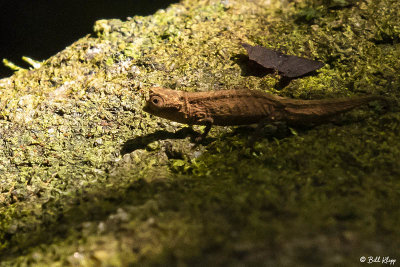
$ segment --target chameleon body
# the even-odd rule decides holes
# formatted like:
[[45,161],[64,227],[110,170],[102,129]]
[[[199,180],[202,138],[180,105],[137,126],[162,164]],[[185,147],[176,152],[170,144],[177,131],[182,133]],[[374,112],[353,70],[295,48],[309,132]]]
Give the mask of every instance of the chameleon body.
[[349,98],[344,98],[320,100],[302,100],[286,98],[259,91],[251,90],[225,90],[205,92],[187,92],[157,87],[150,89],[150,96],[145,105],[144,111],[157,116],[181,123],[192,125],[207,125],[204,135],[206,135],[212,125],[226,126],[251,124],[265,122],[285,121],[290,125],[304,125],[324,122],[337,115],[374,100],[385,100],[385,98],[380,96],[365,96]]

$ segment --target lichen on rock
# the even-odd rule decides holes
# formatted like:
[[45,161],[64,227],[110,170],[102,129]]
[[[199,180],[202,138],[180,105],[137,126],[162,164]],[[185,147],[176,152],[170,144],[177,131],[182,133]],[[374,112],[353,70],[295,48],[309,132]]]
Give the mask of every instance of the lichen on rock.
[[[0,266],[70,266],[185,265],[356,265],[361,255],[396,255],[399,244],[400,152],[400,118],[398,104],[400,83],[399,2],[391,0],[338,1],[334,0],[300,1],[257,0],[251,1],[185,0],[147,17],[135,16],[126,20],[99,20],[94,27],[94,34],[84,37],[45,61],[37,69],[17,71],[13,76],[0,80]],[[154,85],[178,90],[201,91],[243,88],[266,91],[288,97],[312,99],[369,94],[379,94],[392,98],[395,105],[387,111],[375,103],[352,112],[337,122],[308,129],[288,129],[279,125],[267,126],[262,132],[266,135],[249,148],[248,139],[254,130],[247,127],[215,127],[204,144],[195,146],[191,140],[191,132],[182,125],[148,115],[141,110],[146,91]],[[294,80],[281,90],[276,89],[280,79],[278,74],[254,75],[246,68],[243,42],[281,50],[285,53],[323,61],[327,64],[316,75]]]

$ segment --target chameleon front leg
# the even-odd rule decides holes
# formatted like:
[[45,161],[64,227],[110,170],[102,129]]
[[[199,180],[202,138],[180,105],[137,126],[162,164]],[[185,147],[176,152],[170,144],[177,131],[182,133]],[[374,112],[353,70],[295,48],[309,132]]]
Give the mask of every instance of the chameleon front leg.
[[203,132],[202,135],[196,138],[196,142],[200,142],[203,141],[208,134],[211,129],[212,125],[212,122],[206,122],[206,127]]
[[213,122],[214,122],[212,118],[208,116],[207,115],[207,114],[203,112],[198,112],[200,113],[196,113],[195,116],[196,120],[195,120],[194,124],[205,125],[206,127],[201,135],[195,138],[195,141],[198,142],[202,142],[208,134],[211,129]]

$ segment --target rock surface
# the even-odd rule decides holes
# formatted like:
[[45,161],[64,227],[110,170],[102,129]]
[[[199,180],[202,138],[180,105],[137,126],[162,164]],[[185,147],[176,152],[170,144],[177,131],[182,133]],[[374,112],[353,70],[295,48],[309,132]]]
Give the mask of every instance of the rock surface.
[[[257,0],[252,1],[186,0],[147,17],[135,16],[124,22],[117,20],[97,20],[93,36],[86,36],[31,70],[20,70],[0,83],[0,266],[122,266],[135,265],[245,266],[358,265],[361,256],[398,256],[400,233],[400,116],[398,105],[400,82],[400,3],[390,0],[338,1],[334,0],[300,1]],[[190,140],[190,131],[183,125],[150,116],[142,111],[146,91],[154,85],[181,90],[201,91],[240,88],[258,89],[293,98],[313,99],[368,94],[386,95],[394,100],[395,106],[386,112],[379,104],[361,108],[345,116],[336,124],[328,124],[309,129],[288,129],[283,126],[266,126],[265,135],[251,148],[246,145],[253,129],[246,127],[216,127],[203,145],[195,146]],[[294,80],[281,90],[276,90],[280,77],[276,74],[260,75],[247,67],[243,42],[281,50],[285,53],[322,61],[327,64],[315,75]]]

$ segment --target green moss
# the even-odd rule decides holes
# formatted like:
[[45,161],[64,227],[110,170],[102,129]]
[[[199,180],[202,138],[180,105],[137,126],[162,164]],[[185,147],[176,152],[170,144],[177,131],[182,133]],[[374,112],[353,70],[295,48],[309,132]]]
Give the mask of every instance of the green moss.
[[[400,121],[398,105],[400,82],[399,1],[324,1],[280,1],[261,1],[184,1],[147,17],[136,16],[124,22],[119,20],[99,20],[93,28],[98,37],[84,37],[32,70],[19,69],[12,77],[0,81],[0,177],[0,266],[69,266],[186,265],[278,265],[282,266],[305,265],[357,265],[360,256],[385,255],[395,259],[400,238],[398,229],[400,188],[399,149]],[[266,134],[250,149],[248,140],[253,131],[246,127],[214,127],[204,145],[194,145],[182,125],[150,116],[142,111],[144,94],[151,86],[163,86],[179,90],[200,91],[239,88],[262,90],[296,98],[313,99],[378,93],[393,98],[394,106],[386,112],[375,103],[345,115],[338,122],[307,129],[289,129],[284,125],[268,125],[262,131]],[[280,75],[247,76],[242,42],[280,49],[287,53],[324,61],[326,65],[315,75],[294,80],[281,91],[275,89]]]

